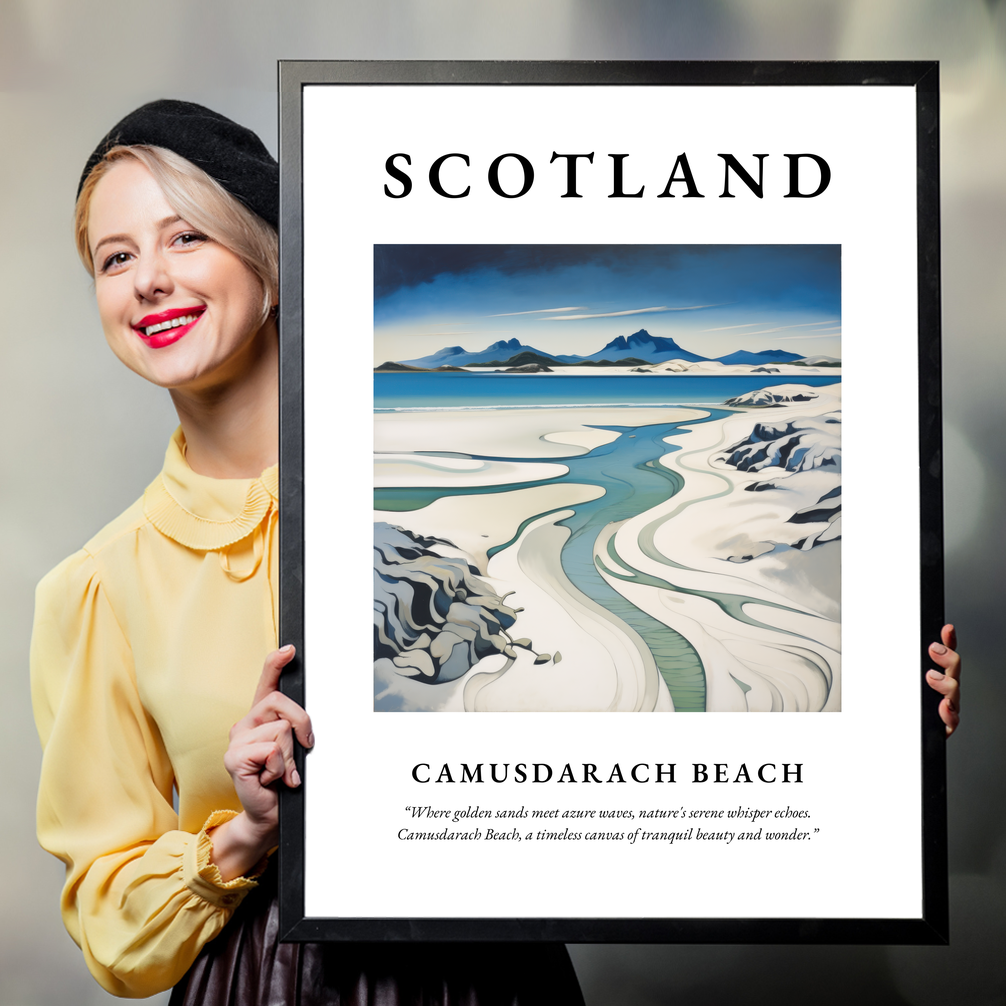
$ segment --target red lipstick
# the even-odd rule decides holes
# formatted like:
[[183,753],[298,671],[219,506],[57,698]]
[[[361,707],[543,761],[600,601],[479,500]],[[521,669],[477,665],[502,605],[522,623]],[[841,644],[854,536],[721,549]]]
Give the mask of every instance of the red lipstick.
[[[172,309],[145,316],[132,326],[135,333],[151,348],[162,348],[178,341],[187,334],[198,321],[205,309],[204,305]],[[183,318],[189,320],[179,323]]]

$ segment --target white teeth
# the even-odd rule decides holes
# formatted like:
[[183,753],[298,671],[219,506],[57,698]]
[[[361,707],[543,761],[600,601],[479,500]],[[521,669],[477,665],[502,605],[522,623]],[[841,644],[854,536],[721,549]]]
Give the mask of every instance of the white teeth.
[[182,326],[190,323],[196,320],[199,314],[191,314],[172,319],[143,329],[145,337],[149,337],[162,331]]

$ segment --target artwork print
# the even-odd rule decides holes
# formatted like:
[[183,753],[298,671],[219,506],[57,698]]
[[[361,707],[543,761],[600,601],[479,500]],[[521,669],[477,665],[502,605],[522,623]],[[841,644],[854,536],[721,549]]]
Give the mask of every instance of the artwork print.
[[696,712],[836,711],[840,709],[841,595],[841,247],[834,245],[378,245],[374,248],[374,708],[379,711],[631,711]]

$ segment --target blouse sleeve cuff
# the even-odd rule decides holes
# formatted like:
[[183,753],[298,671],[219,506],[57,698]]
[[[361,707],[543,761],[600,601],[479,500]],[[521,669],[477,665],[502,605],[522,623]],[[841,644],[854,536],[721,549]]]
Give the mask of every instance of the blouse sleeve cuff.
[[238,812],[231,810],[213,811],[206,821],[198,835],[186,845],[183,860],[183,877],[187,887],[201,898],[218,907],[231,910],[241,903],[248,891],[258,886],[256,880],[264,871],[268,864],[268,856],[264,857],[247,875],[224,881],[216,864],[211,862],[212,842],[208,834],[210,830],[236,817]]

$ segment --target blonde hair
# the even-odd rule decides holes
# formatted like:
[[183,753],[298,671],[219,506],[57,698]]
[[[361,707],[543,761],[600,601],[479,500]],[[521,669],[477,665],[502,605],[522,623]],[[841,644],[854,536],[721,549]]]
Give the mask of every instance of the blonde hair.
[[263,324],[278,299],[278,236],[275,229],[224,189],[220,184],[192,162],[166,148],[144,145],[112,147],[92,169],[82,187],[76,203],[74,223],[76,247],[82,262],[93,279],[95,270],[88,239],[90,200],[99,181],[117,161],[129,158],[137,160],[148,169],[162,190],[169,205],[182,219],[237,255],[259,279],[263,288]]

